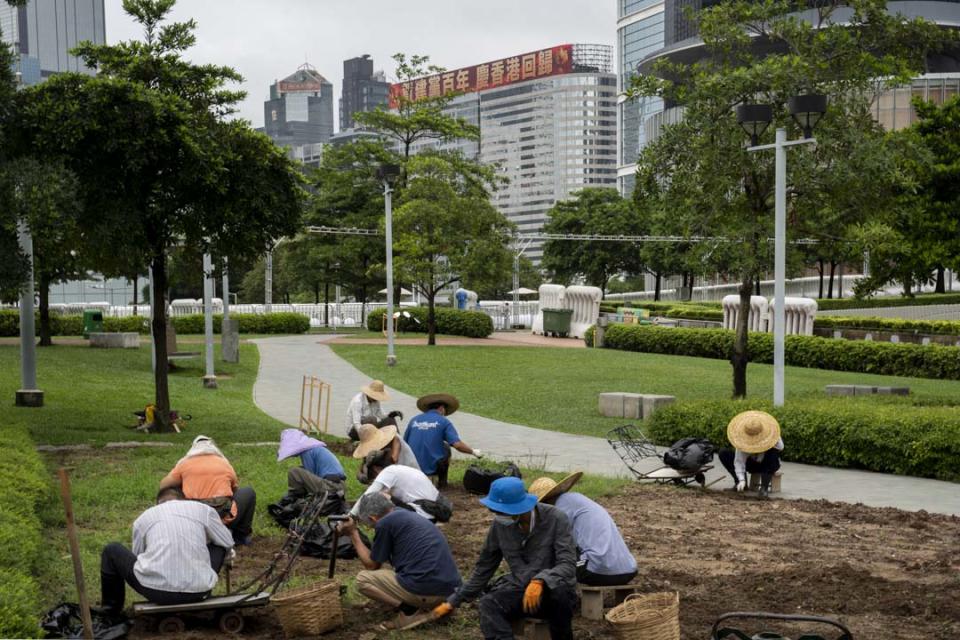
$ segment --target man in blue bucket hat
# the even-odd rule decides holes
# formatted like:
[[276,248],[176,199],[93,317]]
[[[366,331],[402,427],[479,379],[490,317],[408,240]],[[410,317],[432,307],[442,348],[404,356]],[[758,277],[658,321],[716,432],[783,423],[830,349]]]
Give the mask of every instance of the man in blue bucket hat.
[[[434,619],[446,616],[463,603],[479,597],[480,626],[485,640],[513,639],[512,620],[526,616],[547,619],[552,640],[573,640],[572,621],[577,602],[576,587],[576,553],[568,518],[563,512],[549,505],[539,504],[536,496],[527,492],[520,478],[506,477],[493,481],[488,495],[479,501],[495,514],[471,578],[433,611]],[[501,560],[506,560],[510,572],[500,577],[484,595],[480,596],[500,565]]]

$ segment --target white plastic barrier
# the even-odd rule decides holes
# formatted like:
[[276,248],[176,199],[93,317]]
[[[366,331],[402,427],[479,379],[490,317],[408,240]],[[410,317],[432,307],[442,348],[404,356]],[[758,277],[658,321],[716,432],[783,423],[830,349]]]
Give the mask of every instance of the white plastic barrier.
[[564,301],[564,296],[566,288],[562,285],[544,284],[538,288],[539,298],[539,306],[537,314],[534,319],[532,330],[532,334],[543,334],[543,309],[555,309],[566,308]]
[[[816,300],[808,298],[796,297],[784,297],[785,325],[786,335],[813,335],[814,323],[818,306]],[[775,300],[771,299],[769,303],[769,315],[768,332],[774,332],[774,320]]]
[[600,288],[589,286],[571,286],[566,288],[564,296],[564,308],[572,309],[571,323],[569,337],[582,338],[586,330],[598,321],[600,303],[602,299],[602,292]]
[[[748,331],[756,331],[765,332],[767,328],[768,303],[767,299],[761,296],[750,296],[750,309],[747,321]],[[729,295],[724,297],[722,301],[723,313],[723,328],[735,330],[740,312],[740,295]]]

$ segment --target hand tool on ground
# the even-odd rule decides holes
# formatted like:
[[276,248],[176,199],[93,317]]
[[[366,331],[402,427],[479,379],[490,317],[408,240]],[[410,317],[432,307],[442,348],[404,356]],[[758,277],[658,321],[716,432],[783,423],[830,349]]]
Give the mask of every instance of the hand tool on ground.
[[332,539],[331,552],[328,573],[328,578],[332,579],[334,577],[340,532],[339,527],[339,523],[349,521],[351,516],[345,514],[343,515],[334,515],[328,516],[328,522],[332,531]]

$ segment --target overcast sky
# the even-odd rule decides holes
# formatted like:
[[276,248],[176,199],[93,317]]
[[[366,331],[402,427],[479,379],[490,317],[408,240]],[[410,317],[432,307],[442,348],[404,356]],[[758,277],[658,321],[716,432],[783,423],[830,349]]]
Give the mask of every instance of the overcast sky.
[[[268,96],[270,83],[291,73],[306,60],[334,85],[335,100],[340,98],[343,60],[364,54],[372,55],[376,69],[385,69],[388,79],[393,81],[393,52],[430,55],[432,63],[452,69],[565,43],[593,43],[614,45],[616,36],[616,0],[406,0],[179,0],[172,16],[179,21],[193,17],[198,23],[198,44],[187,55],[195,62],[228,65],[237,69],[245,78],[246,99],[239,105],[239,115],[258,127],[263,125],[263,102]],[[141,38],[141,30],[123,13],[120,0],[106,0],[106,33],[108,42]],[[334,104],[334,122],[338,123],[337,103]]]

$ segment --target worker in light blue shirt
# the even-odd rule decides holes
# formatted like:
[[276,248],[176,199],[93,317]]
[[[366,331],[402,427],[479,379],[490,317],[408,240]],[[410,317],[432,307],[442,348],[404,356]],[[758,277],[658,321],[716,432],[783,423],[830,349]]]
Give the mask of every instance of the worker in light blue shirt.
[[582,472],[574,472],[558,483],[550,478],[539,478],[530,485],[529,492],[538,497],[541,503],[552,504],[566,515],[573,529],[573,537],[578,549],[577,582],[591,586],[616,586],[628,584],[637,575],[637,562],[626,545],[614,521],[604,508],[584,495],[568,491],[582,476]]
[[447,416],[453,414],[459,407],[459,401],[452,395],[440,393],[427,395],[418,399],[417,406],[423,413],[411,419],[404,433],[403,439],[411,448],[423,473],[432,478],[440,489],[446,486],[451,451],[451,447],[465,454],[482,458],[482,452],[478,449],[474,449],[462,441],[454,426]]

